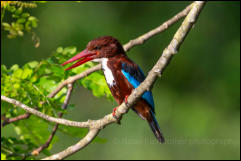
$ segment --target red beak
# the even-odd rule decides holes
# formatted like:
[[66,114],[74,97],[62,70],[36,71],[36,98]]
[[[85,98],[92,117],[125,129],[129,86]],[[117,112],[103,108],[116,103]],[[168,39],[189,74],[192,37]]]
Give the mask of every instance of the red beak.
[[78,54],[62,64],[62,66],[63,66],[69,63],[73,62],[77,60],[81,60],[79,61],[73,65],[66,69],[64,70],[68,70],[76,67],[81,65],[82,64],[83,64],[91,60],[93,60],[93,57],[91,56],[96,55],[96,53],[92,53],[90,52],[86,49],[84,50]]

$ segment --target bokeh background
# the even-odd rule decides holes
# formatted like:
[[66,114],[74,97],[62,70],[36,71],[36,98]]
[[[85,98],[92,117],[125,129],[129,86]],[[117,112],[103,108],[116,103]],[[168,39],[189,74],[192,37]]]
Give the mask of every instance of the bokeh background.
[[[102,130],[99,136],[106,139],[107,143],[93,143],[79,152],[66,159],[240,159],[240,2],[208,2],[204,8],[196,24],[187,37],[178,54],[174,57],[162,76],[156,83],[153,89],[157,119],[166,138],[166,144],[162,145],[157,143],[146,122],[140,119],[132,110],[123,118],[121,126],[117,125],[112,125]],[[137,37],[158,26],[186,7],[191,2],[61,2],[46,2],[31,10],[31,14],[39,18],[39,25],[35,31],[41,39],[40,48],[35,48],[30,35],[14,39],[7,39],[5,33],[1,34],[1,63],[9,67],[14,64],[22,65],[30,61],[46,59],[55,51],[58,46],[77,46],[79,50],[84,49],[88,41],[103,35],[111,35],[119,39],[123,44]],[[64,118],[80,121],[100,118],[111,111],[117,104],[102,98],[95,98],[89,90],[79,86],[74,92],[71,103],[77,104],[77,108],[70,108]],[[181,22],[179,22],[166,31],[152,38],[142,45],[132,48],[127,55],[136,62],[146,74],[159,58],[163,50],[169,43]],[[76,143],[79,139],[61,133],[57,133],[59,140],[52,149],[53,153],[61,151],[71,145]],[[12,126],[7,126],[4,130],[4,135],[8,135],[12,130]]]

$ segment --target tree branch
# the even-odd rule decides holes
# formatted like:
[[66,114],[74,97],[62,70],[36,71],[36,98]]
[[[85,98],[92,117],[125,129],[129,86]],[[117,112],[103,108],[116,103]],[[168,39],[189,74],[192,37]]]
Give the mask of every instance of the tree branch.
[[[45,144],[44,144],[38,148],[34,150],[33,150],[31,154],[34,155],[39,155],[40,152],[49,146],[53,138],[57,131],[59,124],[55,124],[55,126],[54,126],[50,135]],[[64,103],[62,106],[62,108],[64,111],[67,107],[73,90],[73,84],[68,84],[68,89]],[[61,111],[59,114],[59,118],[60,118],[64,115],[63,114]]]
[[[124,114],[126,113],[131,106],[135,104],[135,103],[141,96],[144,92],[152,87],[156,80],[158,76],[160,76],[174,54],[176,54],[180,46],[183,42],[186,36],[197,19],[199,14],[205,3],[206,2],[200,2],[196,1],[193,5],[191,10],[174,36],[168,47],[164,50],[162,55],[155,65],[149,73],[145,80],[141,83],[139,87],[135,89],[127,99],[127,103],[123,103],[117,108],[116,112],[116,116],[120,118]],[[90,143],[95,137],[101,129],[107,125],[116,121],[112,114],[107,115],[103,118],[99,120],[83,122],[79,122],[71,121],[63,119],[59,119],[48,116],[21,103],[13,99],[5,97],[6,96],[1,96],[1,99],[8,102],[20,107],[27,111],[47,120],[50,121],[67,125],[72,126],[85,127],[89,127],[90,129],[89,133],[82,139],[76,144],[57,154],[51,156],[43,159],[62,159],[78,151]]]
[[26,113],[12,118],[8,118],[3,115],[2,114],[1,118],[3,121],[1,125],[1,127],[5,127],[4,126],[14,122],[17,121],[25,119],[28,119],[29,118],[31,114],[30,113]]
[[[136,101],[140,98],[143,93],[148,90],[152,87],[156,80],[163,72],[163,71],[171,59],[173,55],[175,55],[178,51],[186,36],[196,21],[205,3],[205,2],[196,1],[192,5],[191,9],[180,27],[177,31],[172,40],[168,46],[163,52],[161,56],[144,81],[137,87],[139,88],[134,89],[127,99],[127,103],[123,103],[117,108],[116,112],[116,116],[119,118],[128,111],[130,107],[134,105]],[[78,151],[83,148],[91,142],[97,135],[99,131],[107,125],[117,121],[111,114],[107,115],[103,118],[98,120],[90,120],[86,122],[78,122],[55,118],[44,114],[23,104],[20,102],[10,98],[1,95],[1,99],[8,102],[20,107],[29,112],[49,121],[70,126],[84,127],[88,127],[90,130],[88,134],[76,144],[70,147],[63,151],[53,155],[49,157],[43,159],[62,159]]]
[[[123,47],[126,52],[128,51],[135,46],[143,44],[145,41],[160,33],[164,31],[174,24],[182,18],[186,16],[189,12],[191,8],[192,4],[190,4],[190,5],[173,17],[156,28],[142,35],[135,39],[131,40],[127,43],[123,45]],[[101,64],[99,64],[77,75],[70,77],[61,83],[49,96],[52,96],[58,93],[63,87],[69,83],[72,83],[79,79],[83,78],[83,77],[87,76],[93,72],[98,71],[96,70],[101,70]]]
[[[142,44],[147,40],[156,35],[166,30],[167,29],[182,18],[186,16],[190,10],[192,4],[190,4],[190,5],[173,17],[156,28],[142,35],[135,39],[131,40],[123,46],[123,47],[125,51],[129,51],[132,47]],[[91,68],[90,68],[83,72],[77,75],[70,77],[62,82],[55,90],[48,95],[48,97],[52,98],[53,97],[65,86],[68,84],[73,83],[77,80],[87,76],[93,72],[100,70],[101,70],[101,64],[99,64],[95,66]],[[30,115],[31,114],[27,113],[19,116],[18,117],[17,115],[18,119],[12,119],[14,120],[8,123],[7,118],[6,121],[4,124],[5,125],[19,120],[28,118]],[[27,117],[25,116],[26,114],[27,116]]]
[[91,127],[93,121],[79,122],[67,120],[65,119],[57,118],[47,115],[32,108],[14,99],[6,97],[6,96],[1,95],[1,100],[2,100],[15,105],[30,113],[35,115],[50,122],[61,124],[68,126],[78,127],[85,128]]
[[158,34],[169,28],[170,26],[174,24],[179,20],[186,16],[189,12],[191,10],[192,4],[190,4],[190,5],[186,7],[183,11],[180,12],[176,15],[156,28],[144,34],[133,40],[131,40],[126,44],[123,46],[125,50],[125,51],[129,51],[129,49],[135,46],[143,44],[145,41]]
[[77,152],[81,149],[82,149],[88,145],[98,134],[100,130],[98,129],[91,129],[86,136],[82,139],[76,144],[69,147],[63,151],[59,153],[53,155],[49,157],[44,158],[41,160],[59,160],[67,157],[68,156]]
[[83,72],[74,76],[72,76],[68,78],[61,83],[60,84],[55,90],[48,95],[48,97],[52,97],[51,98],[55,96],[63,87],[69,84],[72,84],[77,80],[87,76],[92,73],[96,71],[101,69],[101,65],[99,64],[95,66],[86,70]]
[[[205,2],[196,1],[193,5],[191,10],[174,36],[172,40],[166,49],[164,50],[162,55],[156,64],[149,73],[146,79],[131,93],[127,100],[127,104],[123,103],[117,108],[116,112],[116,116],[120,118],[123,114],[127,112],[129,108],[133,105],[144,92],[150,88],[151,88],[158,76],[161,76],[161,74],[171,59],[173,55],[177,53],[186,36],[197,19],[205,3]],[[99,131],[99,129],[95,136],[94,134],[89,140],[85,138],[81,140],[80,141],[80,142],[74,145],[75,149],[74,150],[68,149],[72,147],[73,147],[73,146],[70,147],[65,150],[61,152],[45,158],[43,158],[47,160],[50,159],[62,159],[78,151],[83,148],[83,145],[90,143],[97,134]],[[85,144],[81,144],[82,140]],[[108,122],[106,122],[107,126]],[[88,141],[87,143],[84,141]]]

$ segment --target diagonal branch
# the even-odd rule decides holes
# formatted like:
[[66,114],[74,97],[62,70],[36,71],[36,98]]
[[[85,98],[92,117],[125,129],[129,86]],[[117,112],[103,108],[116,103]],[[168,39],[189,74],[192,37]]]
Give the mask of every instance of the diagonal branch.
[[[193,3],[192,3],[183,10],[173,17],[165,22],[161,25],[156,28],[151,30],[135,39],[131,40],[127,43],[123,45],[123,47],[126,52],[130,50],[132,48],[138,45],[140,45],[144,43],[147,40],[160,33],[164,31],[177,22],[188,14],[190,10]],[[58,93],[63,87],[69,83],[72,83],[79,79],[80,79],[98,70],[101,70],[101,64],[99,64],[95,66],[91,68],[90,68],[83,72],[77,75],[70,77],[61,83],[49,96],[52,96]]]
[[[49,146],[53,138],[56,133],[59,126],[59,124],[55,124],[49,137],[45,143],[45,144],[42,145],[38,148],[34,150],[33,150],[31,154],[34,155],[39,155],[40,152]],[[71,95],[73,90],[73,84],[68,84],[68,89],[64,103],[62,106],[62,108],[64,111],[67,107],[70,100]],[[60,114],[59,112],[59,117],[60,119],[63,115],[62,111]]]
[[82,139],[76,144],[71,146],[64,150],[65,151],[57,154],[55,154],[49,157],[44,158],[41,160],[59,160],[67,157],[68,156],[77,152],[81,149],[82,149],[88,145],[98,134],[100,130],[101,129],[91,129],[86,136]]
[[9,98],[5,96],[1,95],[1,100],[2,100],[15,105],[15,106],[19,107],[28,112],[37,116],[50,122],[52,122],[65,125],[68,126],[80,127],[85,128],[89,127],[89,126],[88,122],[83,122],[83,123],[72,121],[70,121],[65,119],[57,118],[47,115],[43,114],[45,113],[39,112],[39,111],[32,108],[18,101],[11,98]]
[[[132,47],[143,44],[145,41],[158,34],[164,31],[181,19],[187,15],[191,8],[192,4],[190,4],[190,5],[173,17],[156,28],[142,35],[135,39],[131,40],[123,46],[125,50],[125,51],[129,51]],[[71,83],[73,83],[77,80],[87,76],[93,72],[97,71],[101,69],[101,64],[99,64],[95,66],[91,68],[90,68],[83,72],[74,76],[70,77],[59,84],[59,86],[52,92],[47,96],[51,98],[53,97],[65,86]],[[30,115],[29,113],[25,113],[27,114],[20,115],[15,118],[12,118],[12,120],[7,118],[4,121],[4,126],[10,123],[21,120],[22,119],[27,119]]]
[[[206,2],[202,2],[198,1],[192,4],[192,8],[179,28],[167,48],[164,50],[162,55],[149,73],[145,80],[141,83],[139,87],[135,89],[127,99],[127,103],[123,103],[117,108],[116,112],[116,116],[120,119],[123,114],[127,113],[128,109],[138,100],[145,91],[150,89],[153,85],[158,77],[163,73],[163,71],[171,59],[173,55],[175,55],[178,51],[186,36],[197,19],[205,3]],[[44,114],[25,105],[20,102],[10,98],[4,96],[0,96],[2,100],[9,102],[24,109],[29,112],[47,120],[50,121],[67,125],[72,126],[85,127],[89,127],[90,130],[88,134],[76,144],[70,147],[63,151],[53,155],[49,157],[43,159],[62,159],[78,151],[90,143],[95,137],[101,129],[117,120],[111,114],[107,115],[102,119],[84,122],[79,122],[71,121],[63,119],[58,119]]]
[[20,120],[27,119],[29,118],[31,114],[30,113],[26,113],[12,118],[8,118],[3,115],[2,114],[1,118],[3,121],[1,125],[1,127],[3,127],[9,124]]
[[182,11],[180,12],[176,15],[156,28],[144,34],[133,40],[131,40],[126,44],[123,46],[125,50],[125,51],[129,51],[129,49],[135,46],[143,44],[145,41],[158,34],[162,32],[167,29],[174,24],[179,20],[186,16],[189,12],[191,9],[193,3],[188,6]]
[[64,87],[69,84],[72,84],[77,80],[87,76],[96,71],[101,69],[101,65],[99,64],[95,66],[86,70],[83,72],[74,76],[72,76],[68,78],[61,83],[60,84],[55,90],[48,95],[48,97],[53,97]]
[[[127,100],[127,104],[123,103],[117,108],[116,112],[116,116],[120,118],[123,114],[127,112],[128,110],[138,99],[145,91],[152,87],[158,76],[161,76],[162,73],[165,68],[171,59],[173,55],[175,55],[178,51],[185,38],[193,25],[196,21],[205,3],[205,2],[196,1],[193,5],[191,10],[177,31],[172,40],[168,46],[163,52],[162,55],[158,61],[149,73],[146,79],[142,82],[140,86],[134,90],[128,98]],[[63,151],[59,153],[53,155],[49,157],[43,159],[48,160],[52,159],[53,160],[62,159],[78,151],[84,147],[84,146],[92,141],[96,135],[94,135],[90,138],[86,138],[87,136],[71,147],[75,146],[74,147],[74,150],[71,150],[70,147]],[[107,121],[106,126],[108,123]],[[98,133],[97,131],[96,134]]]

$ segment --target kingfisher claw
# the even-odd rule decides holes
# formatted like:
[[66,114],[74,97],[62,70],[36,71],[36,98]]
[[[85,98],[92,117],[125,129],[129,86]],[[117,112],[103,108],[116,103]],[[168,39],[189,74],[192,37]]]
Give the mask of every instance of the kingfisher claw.
[[127,103],[128,95],[126,95],[124,100],[125,102],[126,105],[128,102]]
[[[128,98],[132,92],[131,91],[135,90],[146,78],[143,72],[138,65],[129,59],[126,54],[120,42],[116,39],[110,36],[103,36],[93,40],[89,42],[86,48],[82,51],[62,64],[62,66],[71,63],[75,62],[74,64],[66,69],[64,70],[69,70],[85,63],[92,60],[94,61],[101,62],[107,84],[113,96],[116,100],[119,105],[125,103],[126,107],[130,107],[130,102],[128,102]],[[162,134],[157,121],[154,114],[154,102],[153,97],[151,91],[147,90],[141,97],[141,98],[132,109],[136,112],[139,116],[148,121],[150,128],[151,126],[152,131],[159,142],[164,142],[164,138]],[[117,122],[115,123],[120,124],[120,120],[123,118],[121,113],[128,112],[121,109],[119,109],[116,111],[118,107],[114,108],[112,113],[111,120]],[[38,153],[33,150],[32,154]]]
[[120,118],[117,117],[116,114],[115,114],[118,107],[115,107],[112,112],[112,116],[116,119],[118,124],[122,124],[120,122]]
[[117,109],[117,107],[115,107],[112,112],[112,116],[116,119],[118,119],[115,113]]

